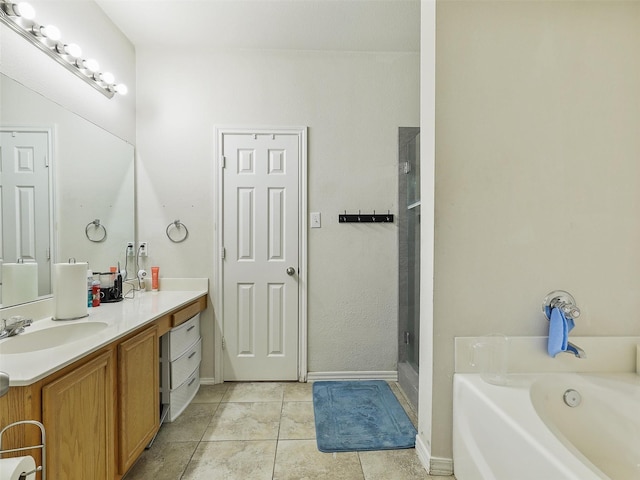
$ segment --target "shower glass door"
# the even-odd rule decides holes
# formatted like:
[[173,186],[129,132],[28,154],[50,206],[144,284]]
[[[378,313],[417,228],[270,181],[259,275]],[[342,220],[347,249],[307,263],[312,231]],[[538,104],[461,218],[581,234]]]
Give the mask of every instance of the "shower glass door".
[[420,158],[420,146],[419,127],[400,127],[399,132],[399,212],[398,219],[399,241],[399,326],[398,337],[399,343],[398,374],[400,386],[413,404],[417,407],[418,397],[419,349],[420,323]]

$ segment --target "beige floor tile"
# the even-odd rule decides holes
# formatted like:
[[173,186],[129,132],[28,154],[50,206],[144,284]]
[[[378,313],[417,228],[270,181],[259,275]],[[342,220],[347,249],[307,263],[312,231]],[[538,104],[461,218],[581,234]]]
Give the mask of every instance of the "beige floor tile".
[[207,427],[212,419],[219,404],[192,404],[187,407],[177,419],[170,423],[164,423],[161,427],[155,441],[156,443],[163,444],[169,442],[200,441]]
[[218,408],[203,436],[202,441],[239,440],[264,440],[277,439],[282,405],[277,402],[255,402],[251,403],[221,403]]
[[172,442],[160,445],[154,443],[151,449],[144,451],[136,463],[123,479],[125,480],[180,480],[185,469],[198,445],[198,442]]
[[250,382],[248,383],[231,383],[228,388],[221,402],[269,402],[282,401],[285,384],[273,382]]
[[239,441],[203,442],[199,445],[187,467],[182,480],[271,480],[272,476],[276,446],[276,440],[271,441]]
[[192,403],[217,403],[221,402],[224,395],[229,388],[229,384],[221,383],[222,384],[208,385],[201,385]]
[[316,439],[315,427],[313,402],[289,402],[285,401],[283,404],[282,415],[280,425],[279,439]]
[[401,450],[390,450],[363,452],[358,453],[364,474],[365,480],[413,480],[424,479],[426,480],[431,479],[422,465],[414,449],[405,449]]
[[[144,452],[124,480],[246,480],[378,480],[455,480],[454,476],[428,476],[417,458],[414,449],[387,451],[329,454],[317,451],[312,398],[312,383],[230,383],[202,386],[195,400],[175,422],[163,425],[152,448]],[[417,416],[395,382],[390,382],[390,387],[414,422]]]
[[312,383],[286,383],[284,389],[284,401],[313,401],[312,394]]
[[408,400],[397,383],[395,382],[389,382],[392,391],[407,414],[415,428],[417,428],[418,422],[418,417],[417,413]]
[[316,480],[364,480],[357,453],[352,452],[334,454],[318,452],[315,440],[279,440],[277,448],[273,480],[299,480],[303,479]]

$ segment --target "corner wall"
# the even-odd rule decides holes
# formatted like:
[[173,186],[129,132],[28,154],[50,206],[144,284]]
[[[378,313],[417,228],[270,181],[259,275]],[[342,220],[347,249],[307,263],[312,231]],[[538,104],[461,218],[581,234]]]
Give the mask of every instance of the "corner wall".
[[[421,130],[421,236],[420,321],[420,354],[418,422],[418,434],[416,440],[416,451],[422,463],[429,473],[434,472],[438,468],[432,454],[432,435],[434,416],[433,403],[434,388],[433,381],[435,356],[433,352],[434,340],[434,273],[435,187],[435,142],[436,138],[435,119],[436,85],[436,0],[421,0],[421,64],[420,68]],[[450,473],[450,465],[445,465],[441,473]]]
[[573,293],[582,311],[573,335],[639,335],[640,284],[640,55],[640,2],[511,1],[441,1],[437,3],[436,96],[436,206],[433,353],[433,422],[431,436],[431,455],[451,458],[452,389],[454,337],[502,332],[507,335],[548,335],[548,323],[540,311],[544,295],[557,288]]
[[[322,213],[322,228],[308,231],[308,367],[311,372],[362,371],[396,371],[397,354],[397,230],[395,224],[338,224],[338,214],[345,211],[397,211],[397,147],[399,126],[419,126],[419,55],[415,53],[370,53],[290,51],[168,51],[164,49],[139,49],[137,53],[138,99],[138,237],[149,242],[152,263],[160,265],[162,274],[171,277],[208,277],[213,285],[213,246],[216,193],[213,182],[214,154],[214,126],[308,126],[308,211]],[[203,350],[202,377],[214,377],[214,312],[220,309],[214,304],[203,320]],[[189,241],[171,245],[164,232],[167,224],[178,218],[190,229]]]

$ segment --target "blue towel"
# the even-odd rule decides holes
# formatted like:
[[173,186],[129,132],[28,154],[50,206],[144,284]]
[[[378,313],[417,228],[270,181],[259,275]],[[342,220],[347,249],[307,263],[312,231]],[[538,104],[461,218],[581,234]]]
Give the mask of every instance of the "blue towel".
[[559,353],[567,350],[568,342],[568,334],[574,327],[574,321],[566,316],[559,308],[554,308],[551,310],[548,343],[548,352],[551,357],[555,357]]

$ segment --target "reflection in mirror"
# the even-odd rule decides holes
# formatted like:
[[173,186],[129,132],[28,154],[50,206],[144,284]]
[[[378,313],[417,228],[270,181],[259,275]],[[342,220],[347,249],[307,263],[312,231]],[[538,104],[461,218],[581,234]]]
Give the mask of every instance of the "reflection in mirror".
[[[87,262],[94,272],[108,272],[111,266],[125,266],[126,244],[134,239],[134,147],[128,143],[0,73],[0,151],[3,164],[0,172],[1,208],[0,263],[15,263],[20,256],[25,263],[37,262],[38,266],[38,296],[51,295],[51,264],[74,258],[79,262]],[[8,287],[3,284],[0,293]],[[1,307],[10,306],[3,301]]]
[[1,202],[2,250],[3,265],[1,269],[1,276],[4,287],[2,291],[2,300],[4,304],[10,305],[32,300],[41,292],[47,293],[51,291],[50,278],[50,245],[52,212],[50,208],[50,187],[51,183],[49,163],[52,149],[52,132],[50,128],[36,127],[0,126],[0,182],[2,194]]

